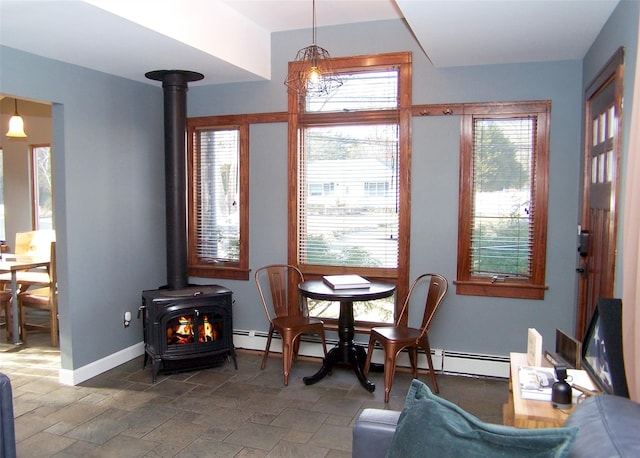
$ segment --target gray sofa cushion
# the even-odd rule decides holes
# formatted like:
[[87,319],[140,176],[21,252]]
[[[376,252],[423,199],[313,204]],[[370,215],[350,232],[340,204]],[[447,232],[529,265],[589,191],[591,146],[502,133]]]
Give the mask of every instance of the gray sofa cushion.
[[16,455],[16,447],[14,425],[14,418],[12,394],[11,384],[9,378],[4,374],[0,373],[0,457],[7,458],[14,458]]
[[427,386],[418,380],[413,380],[387,457],[392,458],[403,458],[429,456],[446,457],[553,457],[563,457],[567,455],[576,436],[577,428],[522,429],[486,423],[452,403],[433,394]]
[[575,443],[570,453],[569,457],[640,457],[640,405],[626,398],[610,395],[592,396],[578,405],[565,422],[565,426],[579,426],[579,431]]

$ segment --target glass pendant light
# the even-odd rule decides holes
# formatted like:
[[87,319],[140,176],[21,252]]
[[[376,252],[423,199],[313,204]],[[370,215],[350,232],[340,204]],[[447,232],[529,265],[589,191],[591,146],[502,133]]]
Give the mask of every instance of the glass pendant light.
[[20,138],[26,138],[27,135],[24,131],[24,122],[22,117],[18,114],[17,103],[17,99],[14,99],[15,105],[15,111],[14,115],[10,118],[9,125],[9,129],[6,135],[7,137]]

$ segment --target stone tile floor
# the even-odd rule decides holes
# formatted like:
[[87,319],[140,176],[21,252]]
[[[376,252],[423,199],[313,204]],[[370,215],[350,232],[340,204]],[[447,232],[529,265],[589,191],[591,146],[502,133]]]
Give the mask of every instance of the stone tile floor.
[[[351,456],[351,427],[362,408],[373,407],[401,410],[412,376],[407,372],[397,372],[389,404],[384,406],[383,373],[369,374],[378,388],[373,394],[363,389],[350,369],[341,367],[315,385],[305,386],[301,377],[314,373],[321,366],[317,360],[300,360],[295,362],[288,387],[283,386],[281,358],[271,356],[264,371],[260,370],[261,354],[238,351],[238,371],[230,361],[216,368],[173,374],[160,373],[157,382],[153,385],[151,367],[143,368],[143,358],[139,357],[77,386],[67,386],[58,384],[59,350],[46,346],[48,335],[30,337],[29,344],[21,347],[0,344],[0,369],[12,380],[18,457],[296,457],[320,457],[335,458]],[[502,423],[502,406],[508,399],[508,380],[476,378],[440,374],[438,378],[441,395],[487,422]],[[420,379],[430,384],[428,374],[419,374]],[[0,342],[6,341],[2,330]]]

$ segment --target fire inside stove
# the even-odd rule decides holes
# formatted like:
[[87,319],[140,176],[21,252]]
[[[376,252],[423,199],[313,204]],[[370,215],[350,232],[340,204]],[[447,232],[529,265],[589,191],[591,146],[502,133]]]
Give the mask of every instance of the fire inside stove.
[[[167,345],[173,345],[190,344],[196,342],[196,335],[193,315],[183,315],[168,321],[167,326]],[[211,321],[208,315],[204,315],[197,325],[197,342],[203,343],[207,342],[211,342],[221,339],[223,328],[222,316],[218,315],[213,315]]]
[[234,365],[237,369],[236,356],[233,341],[232,306],[233,300],[231,290],[218,285],[202,285],[186,288],[181,290],[159,289],[143,291],[141,309],[143,321],[145,351],[144,368],[150,357],[153,364],[153,381],[154,383],[161,368],[169,372],[174,372],[209,367],[222,363],[229,357],[233,358]]

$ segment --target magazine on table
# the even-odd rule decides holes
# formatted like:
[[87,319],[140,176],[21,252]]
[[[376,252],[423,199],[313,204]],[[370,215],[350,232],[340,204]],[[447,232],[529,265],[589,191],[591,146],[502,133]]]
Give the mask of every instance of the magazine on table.
[[324,276],[323,279],[325,283],[334,289],[343,289],[366,288],[370,288],[370,282],[364,278],[358,275],[331,275],[329,276]]
[[[521,366],[519,369],[519,378],[521,394],[522,399],[551,401],[552,391],[552,386],[557,381],[554,368],[549,367]],[[567,381],[570,386],[574,384],[589,390],[597,390],[587,373],[583,370],[567,369]],[[572,402],[576,403],[578,397],[581,393],[578,389],[572,389]]]

